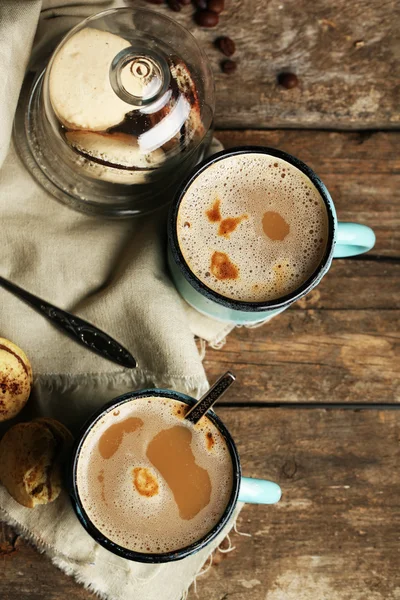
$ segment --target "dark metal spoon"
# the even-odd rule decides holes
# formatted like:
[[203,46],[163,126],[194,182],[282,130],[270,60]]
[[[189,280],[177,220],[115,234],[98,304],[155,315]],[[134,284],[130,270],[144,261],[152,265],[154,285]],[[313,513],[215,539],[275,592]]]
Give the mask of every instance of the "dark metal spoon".
[[55,326],[75,341],[101,356],[119,365],[129,368],[136,368],[137,362],[128,351],[111,337],[86,321],[66,311],[60,309],[23,289],[0,276],[0,285],[28,304],[45,317]]
[[231,372],[227,371],[224,375],[223,374],[192,408],[186,413],[185,418],[195,424],[199,421],[202,417],[227,390],[235,380],[236,378]]

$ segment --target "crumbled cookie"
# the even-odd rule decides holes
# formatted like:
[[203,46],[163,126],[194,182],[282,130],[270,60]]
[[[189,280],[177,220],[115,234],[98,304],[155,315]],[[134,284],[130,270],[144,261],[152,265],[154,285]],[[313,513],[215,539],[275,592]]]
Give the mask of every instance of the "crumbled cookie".
[[32,508],[40,504],[46,504],[55,500],[61,491],[62,483],[61,465],[67,451],[72,442],[72,436],[68,429],[53,419],[41,418],[30,422],[17,424],[6,433],[0,442],[0,480],[12,497],[25,507]]

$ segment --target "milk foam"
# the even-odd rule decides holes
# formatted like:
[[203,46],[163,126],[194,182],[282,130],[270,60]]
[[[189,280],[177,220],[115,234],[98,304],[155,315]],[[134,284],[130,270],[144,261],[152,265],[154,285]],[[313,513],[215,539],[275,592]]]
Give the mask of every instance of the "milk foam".
[[[249,302],[258,302],[274,300],[294,291],[300,286],[316,271],[326,250],[328,234],[328,217],[325,205],[318,191],[311,182],[300,170],[283,160],[263,154],[251,153],[224,158],[211,165],[193,181],[181,202],[178,213],[177,232],[180,249],[186,262],[194,274],[210,289],[228,298]],[[263,227],[264,214],[275,212],[289,225],[289,231],[283,240],[270,239],[266,234]],[[212,262],[213,256],[220,260],[225,254],[229,261],[230,270],[225,277],[217,278]],[[226,235],[222,234],[222,220],[237,219],[236,228]],[[218,200],[219,207],[215,217],[213,209]]]
[[[220,519],[229,501],[233,482],[232,464],[229,450],[222,436],[209,419],[203,418],[198,425],[194,426],[183,419],[185,404],[168,398],[150,397],[137,399],[126,403],[104,416],[89,433],[83,445],[77,467],[77,481],[80,499],[87,514],[96,527],[108,538],[121,546],[138,552],[159,553],[180,549],[203,537]],[[191,447],[197,464],[208,471],[211,481],[212,490],[209,504],[190,520],[181,519],[173,494],[165,481],[146,456],[146,452],[149,442],[161,431],[177,425],[185,426],[192,431]],[[107,460],[103,459],[98,448],[100,436],[112,425],[128,418],[135,417],[143,420],[143,426],[132,434],[125,434],[117,451]],[[145,467],[158,480],[158,494],[149,497],[139,494],[132,484],[132,470],[138,467]],[[206,434],[211,432],[214,443],[211,448]]]

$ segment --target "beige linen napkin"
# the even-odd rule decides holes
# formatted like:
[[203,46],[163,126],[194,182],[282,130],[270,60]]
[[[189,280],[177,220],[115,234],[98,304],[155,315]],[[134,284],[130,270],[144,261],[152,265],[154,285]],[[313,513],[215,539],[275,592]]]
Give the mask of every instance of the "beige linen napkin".
[[[165,212],[131,221],[108,221],[74,212],[56,201],[39,186],[23,166],[10,139],[14,111],[36,30],[35,48],[46,46],[51,36],[57,36],[90,14],[117,4],[112,2],[76,4],[53,0],[45,5],[37,28],[41,7],[40,0],[8,1],[0,1],[0,76],[4,86],[0,101],[0,274],[53,303],[95,323],[126,346],[138,360],[139,368],[133,371],[121,368],[85,350],[54,329],[49,323],[7,292],[0,288],[0,335],[10,339],[23,348],[31,360],[35,377],[35,392],[29,403],[30,412],[53,416],[76,430],[91,412],[116,395],[133,389],[149,386],[172,388],[198,396],[207,389],[207,381],[193,334],[198,334],[206,340],[218,342],[231,328],[210,320],[185,307],[169,279],[166,266]],[[218,545],[218,540],[207,549],[179,563],[159,566],[147,566],[123,560],[98,546],[86,533],[75,518],[68,499],[64,496],[51,505],[30,510],[19,506],[0,485],[0,518],[15,526],[51,557],[54,563],[105,598],[119,600],[130,597],[142,600],[178,600],[187,589],[209,553]]]

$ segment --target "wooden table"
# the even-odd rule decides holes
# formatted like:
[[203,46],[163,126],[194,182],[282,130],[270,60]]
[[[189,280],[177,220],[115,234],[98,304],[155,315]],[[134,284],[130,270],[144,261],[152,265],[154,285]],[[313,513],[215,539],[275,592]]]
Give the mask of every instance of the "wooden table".
[[[245,474],[278,480],[283,490],[283,500],[275,507],[248,506],[241,512],[237,529],[252,536],[231,535],[234,552],[214,555],[212,568],[197,580],[197,591],[199,600],[398,600],[400,596],[400,472],[399,292],[400,256],[400,135],[393,129],[399,124],[396,32],[398,20],[395,1],[332,2],[328,0],[301,1],[279,0],[227,0],[228,10],[222,14],[217,31],[193,28],[187,8],[176,18],[191,28],[211,58],[216,75],[218,136],[226,146],[256,144],[274,146],[293,153],[314,168],[332,193],[340,219],[372,225],[377,235],[376,248],[366,256],[337,260],[318,288],[267,325],[257,329],[237,328],[220,350],[207,349],[206,369],[211,380],[228,367],[236,373],[238,381],[219,412],[237,440]],[[58,570],[6,526],[0,526],[1,600],[40,600],[88,599],[94,597]],[[238,72],[230,77],[219,72],[218,63],[221,57],[211,44],[221,34],[230,35],[237,43]],[[291,91],[277,87],[276,76],[282,70],[296,71],[301,85]]]

